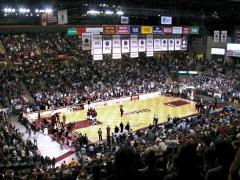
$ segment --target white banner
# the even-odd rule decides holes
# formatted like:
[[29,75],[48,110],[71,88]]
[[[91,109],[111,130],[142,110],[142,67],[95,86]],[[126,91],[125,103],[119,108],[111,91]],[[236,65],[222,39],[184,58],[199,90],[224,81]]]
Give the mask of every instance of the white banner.
[[227,41],[227,31],[226,30],[222,30],[221,33],[221,42],[226,43]]
[[220,31],[216,30],[218,31],[214,31],[214,35],[213,42],[219,42],[220,40]]
[[139,53],[137,52],[131,52],[130,54],[130,58],[138,58],[139,57]]
[[120,35],[113,35],[112,38],[113,52],[113,54],[120,54],[121,52],[121,44]]
[[182,34],[182,27],[172,27],[172,34]]
[[130,38],[130,52],[134,53],[138,52],[138,36],[136,35],[131,35]]
[[121,54],[119,53],[115,54],[112,54],[112,59],[121,59]]
[[102,35],[92,35],[92,41],[93,55],[97,55],[102,54]]
[[93,60],[103,60],[103,55],[101,54],[96,54],[98,55],[93,55]]
[[91,40],[91,34],[89,33],[82,33],[82,50],[91,50],[91,42],[90,44]]
[[146,52],[146,56],[148,57],[152,57],[154,55],[153,51],[151,52]]
[[172,23],[172,17],[168,16],[161,16],[161,24],[167,25],[171,25]]
[[147,48],[147,52],[153,52],[153,35],[147,35],[146,39],[147,43],[146,41]]
[[161,45],[161,39],[159,37],[155,37],[154,40],[154,51],[161,51],[162,50]]
[[140,38],[139,41],[139,52],[145,52],[146,50],[146,39],[144,38]]
[[111,54],[112,48],[112,41],[110,36],[104,36],[103,39],[103,54]]
[[162,49],[161,47],[162,51],[167,51],[168,49],[168,39],[162,39],[161,41]]
[[58,24],[67,24],[68,22],[67,10],[61,10],[63,11],[58,11]]
[[170,51],[174,51],[174,39],[168,39],[168,50]]
[[181,50],[187,50],[187,38],[185,37],[182,38]]
[[129,38],[125,38],[123,39],[122,40],[122,53],[129,53],[130,49],[129,51],[130,48],[129,43]]
[[181,50],[181,46],[182,40],[183,39],[177,38],[175,40],[175,51],[177,51]]

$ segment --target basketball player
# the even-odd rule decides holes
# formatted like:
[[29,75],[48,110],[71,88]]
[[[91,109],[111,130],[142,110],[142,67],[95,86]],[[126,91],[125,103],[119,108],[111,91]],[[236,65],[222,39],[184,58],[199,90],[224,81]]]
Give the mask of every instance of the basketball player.
[[121,118],[124,114],[123,105],[120,105],[120,110]]

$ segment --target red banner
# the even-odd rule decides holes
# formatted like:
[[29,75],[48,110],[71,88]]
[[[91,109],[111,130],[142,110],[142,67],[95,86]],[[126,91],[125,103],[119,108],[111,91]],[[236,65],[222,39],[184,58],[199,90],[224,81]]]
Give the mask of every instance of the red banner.
[[130,34],[130,26],[128,25],[120,25],[116,26],[116,34]]
[[188,26],[182,28],[182,34],[186,34],[184,35],[189,34],[190,34],[190,27],[186,27]]
[[81,34],[86,32],[86,28],[84,27],[77,27],[77,35],[83,35]]
[[163,30],[164,34],[172,34],[172,27],[168,26],[167,27],[163,27]]

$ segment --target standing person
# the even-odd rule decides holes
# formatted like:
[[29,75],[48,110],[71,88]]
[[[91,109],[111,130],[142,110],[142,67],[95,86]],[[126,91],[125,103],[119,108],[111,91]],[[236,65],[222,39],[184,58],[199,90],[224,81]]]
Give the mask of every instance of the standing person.
[[120,131],[122,134],[124,126],[122,122],[120,124]]
[[115,126],[114,132],[117,133],[119,132],[119,127],[117,126]]
[[37,141],[38,137],[35,131],[33,137],[34,145],[38,146],[37,145]]
[[123,105],[120,105],[120,110],[121,118],[124,114]]
[[66,121],[66,115],[64,113],[62,119],[63,117],[63,125],[65,125]]
[[128,121],[125,127],[125,128],[128,132],[130,129],[130,125]]
[[102,131],[100,127],[98,131],[99,141],[102,141]]
[[153,121],[153,125],[157,126],[159,118],[159,116],[155,114],[154,113]]
[[107,131],[107,136],[110,136],[110,129],[111,129],[109,125],[108,125],[106,129]]

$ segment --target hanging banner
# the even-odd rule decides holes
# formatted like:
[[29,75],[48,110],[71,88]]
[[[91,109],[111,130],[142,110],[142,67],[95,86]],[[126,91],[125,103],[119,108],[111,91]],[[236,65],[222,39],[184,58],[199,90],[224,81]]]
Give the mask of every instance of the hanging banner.
[[82,50],[91,50],[91,34],[89,33],[82,33]]
[[171,25],[172,23],[172,17],[168,16],[161,16],[161,24],[166,25]]
[[129,17],[127,16],[121,16],[121,24],[129,24]]
[[137,52],[131,52],[130,54],[130,58],[138,58],[139,57],[139,53]]
[[226,43],[227,41],[227,31],[226,30],[222,30],[221,33],[221,42]]
[[199,34],[199,27],[198,26],[195,26],[191,27],[191,34],[195,34],[195,35]]
[[103,25],[103,34],[111,34],[109,35],[113,34],[112,35],[116,34],[116,26],[112,25]]
[[124,37],[123,39],[122,37],[122,53],[129,53],[129,48],[130,50],[129,46],[130,48],[129,43],[129,38],[128,37]]
[[152,52],[146,52],[146,56],[149,57],[153,57],[154,55],[154,53]]
[[138,52],[138,36],[136,35],[130,35],[130,52],[134,53]]
[[66,9],[64,10],[58,11],[58,24],[67,24],[68,22],[67,10]]
[[103,54],[111,54],[112,48],[112,42],[110,34],[109,36],[105,35],[107,36],[103,36]]
[[187,37],[183,36],[182,40],[181,49],[182,50],[187,50]]
[[111,53],[116,54],[121,54],[121,44],[120,35],[113,35],[112,38],[112,45],[113,49],[112,50],[113,52]]
[[215,30],[214,33],[213,43],[214,42],[219,42],[220,40],[220,31],[219,30]]
[[170,26],[166,27],[163,27],[163,33],[166,34],[172,34],[172,27],[168,27]]
[[170,51],[174,51],[174,39],[168,39],[168,50]]
[[116,34],[130,34],[130,26],[128,25],[117,25],[116,28]]
[[130,26],[130,33],[133,34],[140,34],[141,32],[141,26]]
[[190,34],[190,27],[185,26],[185,27],[182,28],[182,34],[186,35]]
[[161,45],[161,41],[160,37],[155,37],[154,40],[154,51],[161,51],[162,50]]
[[153,26],[153,34],[157,34],[155,35],[159,34],[163,34],[163,31],[162,26]]
[[162,51],[167,51],[168,49],[168,39],[164,39],[160,40],[163,42],[161,42],[162,48],[161,47]]
[[94,34],[93,36],[92,34],[92,41],[93,55],[97,55],[102,54],[102,35],[98,35]]
[[141,33],[144,34],[152,34],[153,27],[151,26],[141,26]]
[[172,34],[176,34],[181,35],[182,33],[182,27],[172,27]]
[[112,59],[121,59],[121,54],[112,54]]
[[146,38],[147,52],[153,52],[153,35],[147,35]]
[[98,55],[93,55],[93,60],[103,60],[103,55],[101,54],[96,54]]
[[139,52],[145,52],[146,50],[146,39],[142,37],[140,38],[139,39]]
[[175,40],[175,51],[177,51],[181,50],[181,46],[182,40],[183,39],[177,38]]

